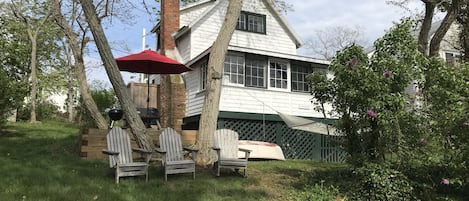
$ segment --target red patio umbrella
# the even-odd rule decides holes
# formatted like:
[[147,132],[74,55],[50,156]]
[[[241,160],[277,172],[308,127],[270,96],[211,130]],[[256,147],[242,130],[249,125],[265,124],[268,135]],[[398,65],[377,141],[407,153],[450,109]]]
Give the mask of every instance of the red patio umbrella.
[[[192,69],[182,64],[175,60],[162,55],[152,50],[145,50],[141,52],[121,57],[115,59],[120,70],[123,71],[139,73],[150,74],[179,74],[187,71],[191,71]],[[148,85],[147,89],[147,112],[149,107],[149,79],[146,80]]]
[[118,67],[122,71],[150,74],[177,74],[193,70],[183,64],[182,64],[175,60],[162,55],[152,50],[145,50],[141,52],[121,57],[116,59]]

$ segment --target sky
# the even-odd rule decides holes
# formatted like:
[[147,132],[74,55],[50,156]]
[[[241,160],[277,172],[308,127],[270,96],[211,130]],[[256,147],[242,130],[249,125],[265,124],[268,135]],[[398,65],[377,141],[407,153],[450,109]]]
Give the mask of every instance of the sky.
[[[290,26],[300,37],[304,41],[313,38],[316,30],[323,30],[327,27],[335,27],[340,26],[352,28],[359,25],[363,30],[364,38],[372,44],[373,41],[385,34],[385,31],[392,27],[393,23],[405,16],[411,16],[410,12],[396,6],[387,4],[385,0],[334,0],[330,1],[322,0],[286,0],[287,3],[292,5],[292,11],[288,11],[284,16]],[[118,20],[113,20],[112,23],[105,26],[105,32],[110,42],[113,49],[114,56],[118,57],[140,52],[142,48],[143,29],[146,29],[146,44],[148,48],[156,49],[155,35],[149,32],[156,24],[154,17],[148,14],[142,7],[131,10],[133,11],[126,16],[134,16],[134,18],[128,17],[127,23],[123,23]],[[101,62],[97,51],[90,47],[90,55],[86,58],[88,66],[92,66],[87,71],[88,81],[97,80],[102,80],[109,87],[111,86]],[[420,0],[410,0],[409,7],[412,8],[412,12],[418,12],[423,6]],[[122,72],[125,82],[138,82],[136,74]],[[311,51],[305,48],[301,48],[296,51],[300,55],[311,56]]]

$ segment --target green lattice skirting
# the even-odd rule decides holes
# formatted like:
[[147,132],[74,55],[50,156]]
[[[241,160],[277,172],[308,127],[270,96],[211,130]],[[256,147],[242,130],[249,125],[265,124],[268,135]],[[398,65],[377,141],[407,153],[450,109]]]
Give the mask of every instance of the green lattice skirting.
[[[341,137],[322,135],[288,128],[278,115],[269,115],[242,113],[224,112],[220,112],[218,120],[217,128],[228,128],[237,131],[241,140],[252,140],[270,142],[277,144],[282,148],[284,154],[287,159],[308,159],[332,162],[341,162],[345,161],[346,154],[343,150],[339,148],[339,143],[335,143],[341,141]],[[188,120],[185,124],[190,125],[189,120],[192,120],[194,126],[198,123],[198,119],[194,118]],[[330,120],[324,121],[324,119],[315,119],[313,120],[331,123]]]

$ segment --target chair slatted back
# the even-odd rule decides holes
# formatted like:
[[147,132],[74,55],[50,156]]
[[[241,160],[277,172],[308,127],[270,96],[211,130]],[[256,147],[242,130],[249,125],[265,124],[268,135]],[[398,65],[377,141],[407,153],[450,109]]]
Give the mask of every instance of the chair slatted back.
[[184,159],[183,156],[183,149],[180,134],[176,132],[173,128],[165,128],[162,133],[159,137],[160,147],[162,150],[166,151],[166,161],[179,161]]
[[[131,145],[129,135],[123,130],[119,127],[113,127],[106,137],[107,137],[107,145],[108,150],[119,152],[118,159],[119,157],[119,163],[122,164],[132,163],[133,162]],[[109,163],[111,168],[114,167],[118,163],[110,155],[109,159]]]
[[220,154],[221,158],[238,158],[238,133],[232,130],[228,129],[219,129],[215,131],[214,140],[214,145],[215,147],[219,147],[221,149]]

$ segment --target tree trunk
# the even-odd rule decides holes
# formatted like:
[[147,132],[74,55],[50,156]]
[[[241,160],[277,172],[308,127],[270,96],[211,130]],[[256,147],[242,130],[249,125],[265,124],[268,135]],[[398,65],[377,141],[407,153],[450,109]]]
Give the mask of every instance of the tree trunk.
[[136,108],[125,85],[117,65],[106,37],[99,20],[92,0],[80,0],[81,5],[92,33],[108,76],[119,100],[127,121],[129,124],[137,142],[140,147],[150,151],[154,151],[154,145],[150,137],[146,133],[146,128],[143,122],[137,113]]
[[419,51],[426,56],[428,56],[428,48],[429,36],[429,32],[431,28],[433,16],[434,16],[434,12],[436,5],[434,2],[430,1],[423,1],[425,4],[425,15],[422,24],[419,34],[418,39],[419,47]]
[[462,26],[460,37],[460,39],[463,50],[462,60],[466,62],[469,62],[469,17],[467,17],[467,19]]
[[211,148],[213,145],[213,136],[216,129],[219,109],[219,104],[221,92],[221,84],[223,72],[223,67],[225,55],[241,11],[242,5],[242,0],[230,0],[227,10],[225,18],[217,38],[214,43],[209,57],[207,77],[207,85],[205,93],[204,103],[199,125],[199,130],[197,136],[197,140],[196,144],[199,149],[199,154],[197,158],[197,164],[199,165],[206,166],[214,161],[211,155]]
[[447,7],[447,13],[444,18],[440,26],[436,31],[432,38],[430,42],[429,56],[432,57],[439,56],[439,51],[441,42],[444,37],[449,29],[451,25],[455,20],[459,12],[460,7],[459,2],[459,0],[452,0],[451,7],[450,5],[448,9]]
[[[68,122],[74,122],[74,101],[75,97],[74,82],[74,73],[72,64],[72,60],[70,51],[71,51],[69,46],[64,45],[64,50],[66,54],[67,60],[67,68],[68,73],[67,86],[68,90],[67,95],[67,108],[68,118]],[[70,41],[69,39],[66,40]]]
[[86,76],[82,51],[78,44],[75,32],[73,30],[69,25],[65,19],[61,12],[60,0],[54,0],[53,9],[54,14],[54,18],[56,22],[62,30],[66,36],[70,47],[72,51],[75,61],[76,74],[81,95],[82,95],[83,102],[92,119],[93,119],[96,125],[100,129],[108,129],[108,124],[107,122],[98,109],[98,108],[91,95],[87,81]]
[[31,90],[30,99],[31,103],[30,108],[30,123],[35,123],[37,122],[36,115],[36,111],[37,91],[37,40],[37,32],[33,33],[32,32],[28,26],[28,34],[30,38],[31,42],[31,63],[30,61],[31,69],[31,76],[30,74],[31,82]]

